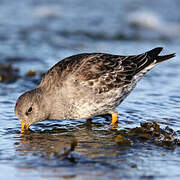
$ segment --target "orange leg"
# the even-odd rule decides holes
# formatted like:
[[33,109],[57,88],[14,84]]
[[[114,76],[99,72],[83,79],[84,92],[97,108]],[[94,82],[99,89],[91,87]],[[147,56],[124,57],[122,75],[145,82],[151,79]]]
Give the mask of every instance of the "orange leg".
[[115,126],[113,127],[118,127],[117,120],[118,122],[118,113],[116,112],[112,112],[112,121],[110,125]]

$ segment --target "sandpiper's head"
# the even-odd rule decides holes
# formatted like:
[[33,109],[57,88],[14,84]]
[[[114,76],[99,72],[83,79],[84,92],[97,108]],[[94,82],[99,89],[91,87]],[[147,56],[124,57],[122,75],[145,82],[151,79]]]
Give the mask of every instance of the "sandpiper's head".
[[40,89],[34,89],[32,90],[27,92],[21,95],[18,99],[15,106],[15,113],[21,122],[21,127],[22,131],[28,130],[30,125],[31,125],[37,122],[45,120],[48,116],[48,113],[46,109],[46,105],[44,101],[43,95]]

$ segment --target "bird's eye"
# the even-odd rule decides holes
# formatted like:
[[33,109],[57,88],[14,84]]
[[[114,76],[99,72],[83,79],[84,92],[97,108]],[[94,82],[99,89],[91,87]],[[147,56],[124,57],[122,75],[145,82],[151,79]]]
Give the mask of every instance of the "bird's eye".
[[28,107],[30,108],[26,111],[26,116],[28,116],[32,111],[32,107]]
[[31,106],[28,110],[28,113],[32,112],[32,108]]

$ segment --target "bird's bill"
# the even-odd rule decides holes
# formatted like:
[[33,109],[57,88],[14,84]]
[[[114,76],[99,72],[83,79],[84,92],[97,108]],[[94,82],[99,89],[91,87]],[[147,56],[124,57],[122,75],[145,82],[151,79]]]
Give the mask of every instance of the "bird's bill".
[[25,131],[29,130],[29,126],[31,126],[27,123],[23,123],[25,122],[21,121],[21,132],[25,132]]

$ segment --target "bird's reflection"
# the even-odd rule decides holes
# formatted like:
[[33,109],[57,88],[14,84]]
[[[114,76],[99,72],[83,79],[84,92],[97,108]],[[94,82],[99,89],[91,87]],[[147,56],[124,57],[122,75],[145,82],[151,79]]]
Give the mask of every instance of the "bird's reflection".
[[18,142],[15,143],[17,152],[22,152],[20,153],[23,157],[24,156],[31,154],[41,156],[45,156],[46,158],[55,157],[61,158],[68,157],[68,156],[75,148],[77,144],[77,140],[72,136],[68,136],[55,134],[45,133],[38,133],[31,131],[30,131],[20,135],[19,141],[20,140],[19,144]]
[[52,129],[49,125],[45,125],[50,129],[48,130],[41,125],[42,130],[38,127],[35,131],[35,126],[32,130],[20,135],[16,140],[15,144],[14,144],[16,152],[16,158],[18,163],[18,167],[22,169],[32,168],[35,169],[41,167],[49,167],[54,168],[59,170],[59,167],[64,168],[68,167],[69,168],[79,167],[79,169],[83,169],[85,167],[93,166],[98,163],[102,167],[114,167],[113,163],[114,159],[119,159],[118,156],[124,154],[119,151],[117,144],[114,139],[116,136],[114,130],[111,131],[109,128],[109,121],[107,127],[105,124],[87,121],[78,125],[74,129],[70,128],[65,131],[65,127],[62,132],[62,127],[52,125]]
[[63,132],[62,127],[54,126],[52,123],[52,128],[48,125],[49,130],[46,130],[47,127],[42,127],[41,123],[41,130],[29,131],[21,135],[18,140],[15,144],[15,148],[18,153],[23,156],[35,155],[39,157],[42,156],[47,158],[54,157],[65,157],[69,155],[74,149],[78,153],[87,155],[90,158],[95,158],[100,156],[116,156],[116,150],[113,149],[112,146],[116,147],[115,137],[114,130],[110,130],[109,123],[108,121],[107,124],[99,123],[97,119],[93,119],[92,123],[91,120],[85,121],[85,122],[73,127],[68,127],[66,130],[63,126]]

